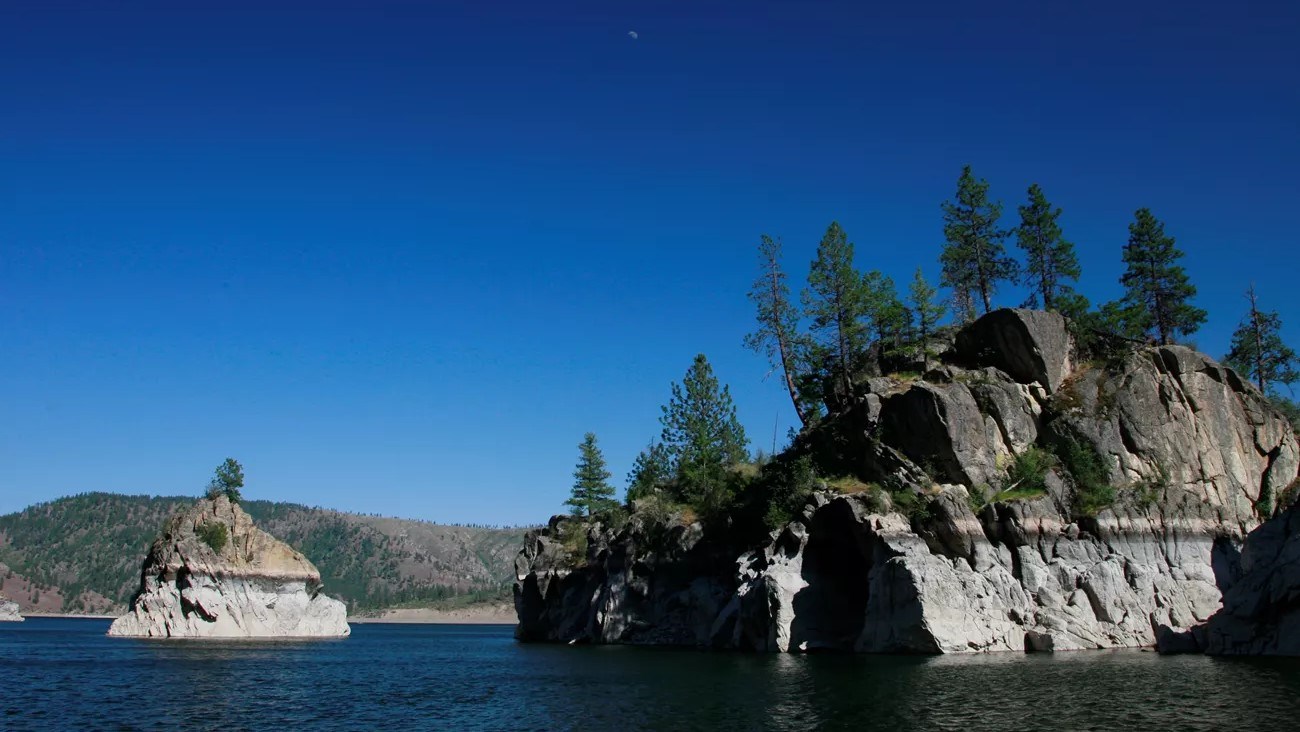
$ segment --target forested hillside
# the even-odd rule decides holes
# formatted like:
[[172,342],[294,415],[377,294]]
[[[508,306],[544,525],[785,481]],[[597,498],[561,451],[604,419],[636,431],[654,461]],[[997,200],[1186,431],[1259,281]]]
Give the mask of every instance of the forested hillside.
[[[357,515],[287,503],[248,501],[241,503],[260,527],[306,554],[320,569],[327,593],[345,600],[355,613],[403,604],[430,603],[496,597],[506,593],[513,578],[511,564],[524,530],[441,525],[420,521]],[[25,612],[114,612],[123,608],[138,584],[140,561],[168,517],[194,499],[89,493],[35,505],[0,518],[0,592],[17,601]]]

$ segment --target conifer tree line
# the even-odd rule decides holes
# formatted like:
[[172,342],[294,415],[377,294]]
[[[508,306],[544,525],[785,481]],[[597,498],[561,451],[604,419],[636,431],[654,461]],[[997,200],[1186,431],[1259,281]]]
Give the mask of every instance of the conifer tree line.
[[[720,383],[705,355],[698,354],[680,383],[671,384],[670,401],[662,407],[660,436],[639,453],[628,477],[627,502],[665,493],[670,499],[709,512],[721,509],[732,497],[738,481],[737,467],[749,462],[748,439],[736,413],[729,387]],[[575,515],[590,516],[609,513],[617,507],[604,458],[596,443],[596,436],[589,432],[581,445],[571,497],[567,503]]]
[[[802,428],[852,407],[864,377],[916,369],[922,377],[933,365],[935,336],[949,323],[960,326],[998,307],[998,294],[1006,285],[1021,285],[1029,295],[1019,306],[1061,312],[1085,350],[1113,341],[1167,345],[1194,334],[1207,319],[1207,312],[1193,304],[1197,292],[1180,263],[1184,255],[1159,219],[1146,207],[1136,210],[1120,252],[1124,266],[1121,298],[1095,308],[1075,287],[1082,273],[1075,246],[1060,226],[1061,213],[1037,183],[1029,186],[1015,226],[1002,228],[1003,203],[989,198],[989,184],[964,166],[953,198],[941,204],[943,238],[937,287],[918,266],[902,298],[893,279],[876,269],[861,273],[855,266],[855,246],[838,222],[832,222],[818,244],[804,286],[795,298],[783,264],[782,240],[763,234],[758,245],[759,272],[748,294],[756,313],[756,329],[743,339],[748,348],[765,355],[791,401]],[[660,419],[662,432],[640,452],[627,478],[627,502],[660,494],[705,511],[723,509],[745,483],[739,468],[750,460],[748,443],[727,387],[719,383],[705,355],[699,354],[680,383],[674,383]],[[1282,342],[1280,315],[1260,307],[1253,286],[1247,291],[1248,311],[1232,337],[1231,350],[1223,359],[1272,400],[1300,432],[1300,408],[1276,390],[1300,380],[1300,358]],[[595,515],[617,506],[594,434],[588,433],[582,444],[569,506],[579,515]],[[1020,252],[1020,260],[1007,253],[1009,239]]]
[[[748,295],[756,309],[757,329],[745,338],[746,346],[767,356],[774,372],[779,372],[803,426],[852,405],[858,379],[874,370],[930,369],[930,344],[946,313],[958,326],[998,307],[998,294],[1005,285],[1022,285],[1030,295],[1020,306],[1056,311],[1070,319],[1071,327],[1086,346],[1099,336],[1166,345],[1196,333],[1207,318],[1206,311],[1192,304],[1197,292],[1180,262],[1184,255],[1159,219],[1147,208],[1137,209],[1120,253],[1125,267],[1120,279],[1123,296],[1096,309],[1074,288],[1082,273],[1075,247],[1060,226],[1061,209],[1052,205],[1040,184],[1029,186],[1015,226],[1002,228],[1003,203],[990,198],[988,184],[965,165],[959,176],[955,196],[941,205],[944,243],[939,259],[939,284],[949,292],[946,301],[918,268],[903,300],[891,278],[877,270],[862,272],[854,267],[854,245],[838,222],[831,222],[817,248],[798,306],[793,302],[782,263],[780,241],[764,234],[760,244],[760,275]],[[1297,356],[1281,342],[1278,313],[1260,310],[1251,289],[1249,315],[1233,338],[1233,349],[1225,361],[1250,377],[1262,391],[1297,380]],[[1019,260],[1008,254],[1006,242],[1012,240],[1022,256]]]

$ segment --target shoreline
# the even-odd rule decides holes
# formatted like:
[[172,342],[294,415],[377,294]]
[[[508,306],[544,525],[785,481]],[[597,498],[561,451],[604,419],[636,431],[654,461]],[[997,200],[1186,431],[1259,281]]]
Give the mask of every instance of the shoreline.
[[472,606],[450,610],[443,610],[428,608],[401,608],[386,610],[374,615],[347,618],[349,623],[360,623],[454,624],[501,625],[516,625],[518,620],[513,606],[502,604]]
[[34,612],[30,613],[21,613],[22,617],[27,618],[53,618],[76,619],[93,619],[114,620],[120,616],[116,614],[97,614],[65,613]]

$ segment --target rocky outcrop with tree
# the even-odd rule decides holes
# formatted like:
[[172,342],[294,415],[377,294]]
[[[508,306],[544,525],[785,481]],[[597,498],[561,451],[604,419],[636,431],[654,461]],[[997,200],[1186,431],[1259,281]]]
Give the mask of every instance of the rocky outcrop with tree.
[[[703,520],[659,494],[642,495],[628,517],[612,513],[596,521],[557,520],[528,536],[515,564],[520,638],[551,641],[688,645],[775,651],[954,652],[1134,647],[1211,622],[1226,589],[1262,565],[1242,560],[1241,544],[1296,480],[1300,450],[1290,424],[1255,387],[1206,356],[1179,345],[1096,348],[1084,358],[1062,316],[1047,311],[998,310],[919,349],[925,362],[901,363],[891,375],[859,371],[837,400],[843,407],[799,434],[792,447],[735,490],[733,504]],[[1278,569],[1260,581],[1274,600],[1295,585]],[[752,531],[767,515],[770,534]],[[1269,546],[1295,548],[1282,538]]]
[[350,634],[345,603],[324,594],[320,574],[305,556],[253,525],[252,519],[224,493],[217,492],[174,517],[150,549],[141,569],[140,587],[126,614],[114,621],[108,633],[112,636],[163,638],[310,637],[340,637]]

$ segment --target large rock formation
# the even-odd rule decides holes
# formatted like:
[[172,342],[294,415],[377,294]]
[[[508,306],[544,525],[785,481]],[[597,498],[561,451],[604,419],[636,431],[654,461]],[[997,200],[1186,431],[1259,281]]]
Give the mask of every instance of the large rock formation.
[[[1290,425],[1254,388],[1206,356],[1180,346],[1140,348],[1113,363],[1083,361],[1076,353],[1062,317],[1049,313],[1007,310],[993,313],[962,330],[924,379],[870,378],[841,421],[861,458],[859,472],[882,484],[852,495],[821,491],[764,545],[727,564],[700,525],[672,517],[648,520],[638,510],[625,528],[590,527],[575,558],[572,521],[560,520],[529,536],[517,560],[516,603],[522,639],[694,645],[774,651],[953,652],[1078,649],[1153,646],[1159,634],[1175,634],[1203,624],[1218,610],[1223,591],[1239,571],[1238,552],[1244,538],[1298,473],[1300,448]],[[1046,491],[1009,493],[1008,467],[1032,450],[1059,456],[1043,477]]]
[[14,602],[0,595],[0,622],[5,622],[22,621],[23,619],[19,611],[19,606]]
[[338,637],[349,635],[345,604],[323,594],[319,571],[302,554],[254,526],[250,517],[237,505],[223,497],[200,500],[195,506],[173,518],[149,551],[142,568],[141,585],[127,614],[114,621],[108,635],[161,638]]

